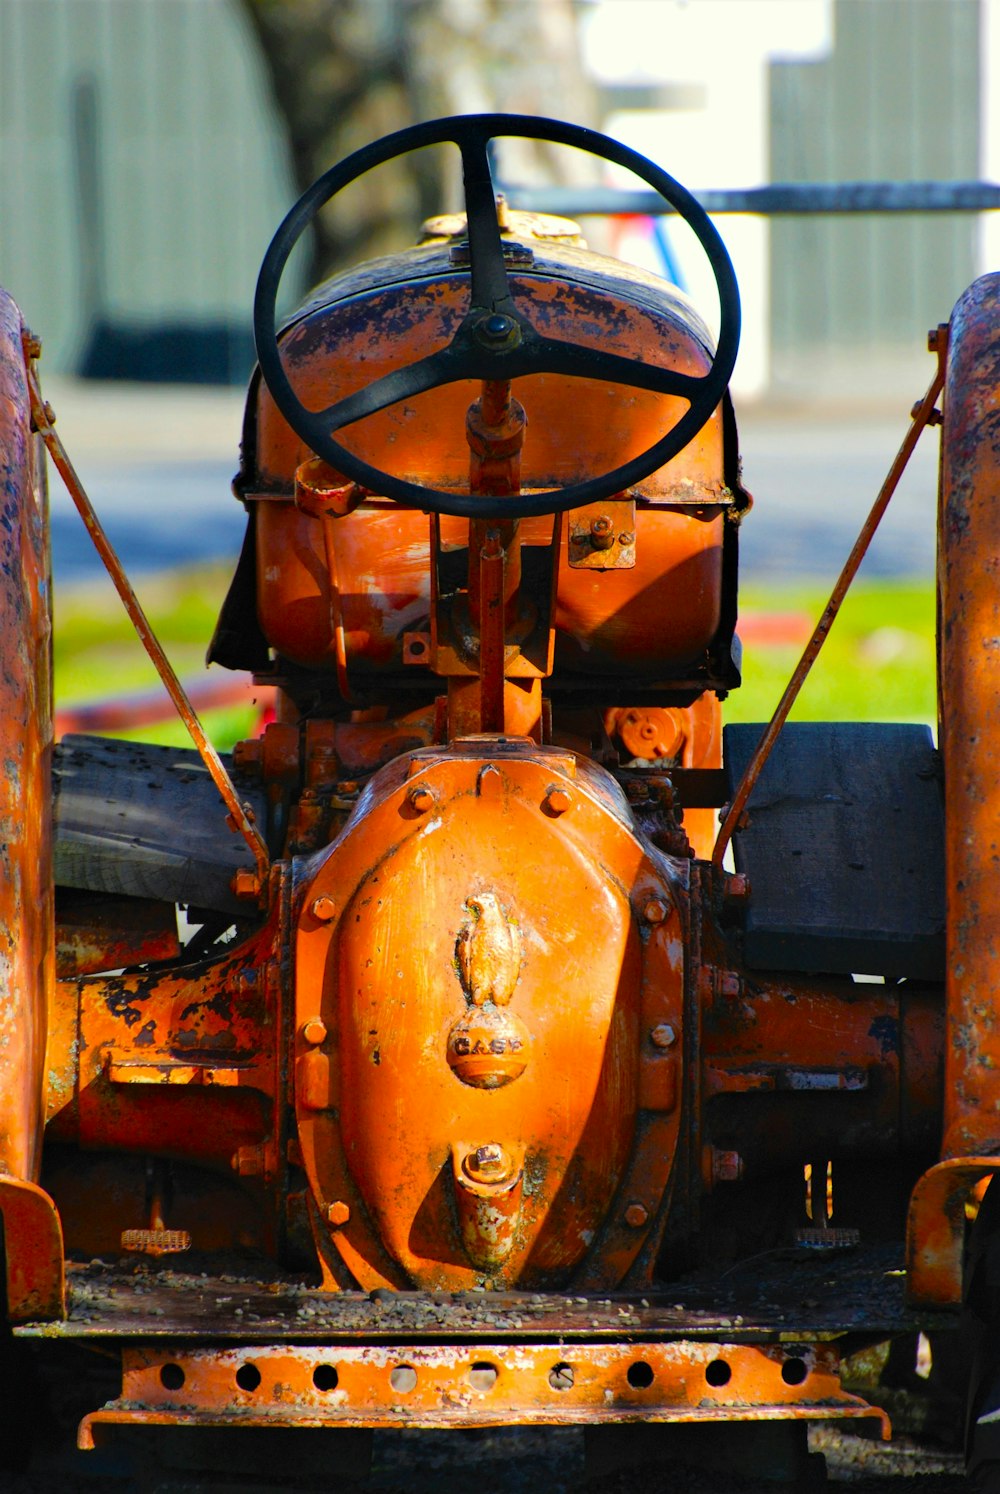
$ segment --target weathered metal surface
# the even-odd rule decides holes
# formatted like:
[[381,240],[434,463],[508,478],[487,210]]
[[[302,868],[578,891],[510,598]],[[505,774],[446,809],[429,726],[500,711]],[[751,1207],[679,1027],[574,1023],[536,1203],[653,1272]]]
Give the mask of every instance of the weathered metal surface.
[[176,958],[180,953],[176,911],[173,905],[156,900],[133,897],[116,897],[59,887],[56,896],[56,975],[61,979],[139,964]]
[[[349,1217],[317,1237],[331,1284],[349,1274],[367,1288],[414,1283],[440,1289],[564,1280],[582,1266],[591,1285],[620,1281],[658,1215],[679,1126],[679,1053],[647,1044],[644,1034],[663,1022],[683,1030],[682,866],[652,862],[630,830],[628,810],[614,781],[583,759],[525,741],[477,738],[400,759],[371,780],[348,827],[328,853],[301,868],[296,993],[295,1085],[299,1138],[320,1221],[339,1200]],[[492,1272],[470,1260],[454,1225],[452,1151],[489,1143],[524,1157],[526,1183],[513,1246]]]
[[84,1419],[79,1432],[80,1447],[93,1447],[95,1429],[112,1425],[483,1426],[515,1421],[528,1424],[796,1419],[875,1420],[884,1440],[891,1434],[886,1414],[840,1388],[838,1353],[830,1346],[783,1349],[716,1343],[644,1343],[565,1346],[556,1341],[540,1345],[477,1344],[474,1351],[450,1346],[408,1345],[330,1349],[264,1345],[222,1352],[186,1346],[124,1350],[122,1398]]
[[39,353],[12,300],[0,290],[0,703],[0,1130],[0,1190],[6,1315],[12,1320],[59,1317],[63,1310],[63,1251],[58,1216],[48,1195],[36,1183],[40,1168],[45,1099],[45,1059],[48,1001],[54,978],[55,947],[52,878],[51,819],[48,792],[52,750],[51,645],[51,599],[44,455],[32,435],[27,363]]
[[[723,468],[721,410],[679,456],[627,496],[638,501],[634,567],[590,573],[573,569],[568,539],[561,538],[555,619],[563,667],[574,674],[636,672],[646,677],[675,673],[700,657],[720,625],[724,515],[734,504]],[[326,670],[336,661],[330,625],[332,596],[322,523],[296,508],[289,477],[309,454],[281,418],[265,390],[254,388],[239,489],[250,499],[256,534],[257,596],[263,633],[283,657]],[[439,258],[416,251],[393,262],[398,282],[341,301],[339,280],[329,287],[330,305],[316,305],[285,337],[282,350],[300,397],[307,404],[330,401],[449,337],[464,308],[464,282]],[[431,612],[427,519],[374,498],[332,523],[328,537],[341,586],[337,599],[352,687],[360,688],[395,659],[402,637]],[[518,285],[540,330],[555,337],[573,336],[597,348],[610,338],[621,354],[674,365],[682,372],[701,377],[707,365],[704,331],[660,283],[614,263],[579,254],[564,263],[547,255]],[[641,450],[686,407],[683,401],[587,380],[542,376],[523,383],[529,429],[522,467],[524,490],[593,474]],[[466,413],[478,389],[464,382],[420,395],[399,409],[378,412],[349,430],[350,446],[366,461],[392,454],[393,470],[411,480],[427,479],[459,492],[469,485]],[[522,521],[519,532],[525,548],[547,544],[553,521],[545,518]],[[439,527],[445,549],[466,546],[469,525],[444,516]],[[410,277],[420,271],[420,298]]]
[[941,1157],[1000,1154],[1000,949],[995,933],[1000,921],[1000,881],[997,874],[997,785],[1000,762],[1000,589],[996,570],[1000,529],[1000,274],[982,276],[960,299],[953,314],[949,339],[942,450],[939,537],[940,653],[940,737],[945,779],[945,872],[947,892],[947,1005],[949,1029]]
[[18,1336],[142,1341],[187,1340],[214,1344],[285,1341],[316,1344],[447,1342],[606,1342],[635,1337],[648,1341],[715,1340],[743,1343],[817,1342],[860,1331],[889,1335],[956,1326],[955,1313],[917,1313],[905,1300],[902,1244],[862,1244],[855,1250],[818,1259],[816,1253],[791,1248],[739,1262],[722,1274],[712,1262],[656,1291],[621,1293],[470,1292],[460,1293],[322,1291],[308,1278],[279,1271],[270,1259],[245,1254],[158,1262],[109,1256],[68,1265],[66,1319],[55,1324],[19,1327]]
[[[270,919],[259,931],[212,958],[192,964],[59,981],[53,1005],[51,1044],[48,1059],[49,1137],[92,1149],[184,1159],[251,1179],[263,1191],[265,1217],[273,1220],[281,1210],[275,1197],[284,1176],[285,1131],[281,1081],[287,970],[280,956],[287,943],[283,866],[274,868]],[[206,1239],[192,1230],[197,1248],[211,1244],[211,1210],[206,1210]],[[125,1218],[121,1223],[139,1227],[145,1220]]]
[[1000,1156],[966,1156],[944,1160],[924,1174],[913,1191],[907,1222],[907,1292],[911,1303],[936,1307],[957,1307],[962,1301],[964,1255],[967,1231],[967,1206],[973,1201],[977,1184],[1000,1169]]
[[3,1225],[2,1244],[5,1263],[4,1302],[7,1319],[13,1323],[39,1320],[47,1321],[65,1316],[65,1283],[63,1237],[58,1213],[49,1194],[28,1180],[0,1175],[0,1210]]

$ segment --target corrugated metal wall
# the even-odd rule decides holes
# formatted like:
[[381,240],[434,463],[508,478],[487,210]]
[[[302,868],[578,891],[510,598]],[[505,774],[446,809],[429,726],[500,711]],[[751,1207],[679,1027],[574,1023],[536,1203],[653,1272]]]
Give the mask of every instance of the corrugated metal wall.
[[138,327],[162,322],[229,325],[246,333],[258,264],[272,232],[294,196],[281,130],[268,96],[256,44],[234,0],[0,0],[0,277],[45,343],[47,368],[72,372],[83,353],[94,317]]
[[[828,181],[866,179],[975,179],[979,172],[979,0],[835,0],[834,49],[828,60],[771,66],[771,176],[774,181]],[[775,219],[771,242],[773,368],[778,381],[794,379],[804,359],[831,348],[887,355],[894,346],[911,347],[929,327],[947,318],[955,299],[975,275],[975,216]]]

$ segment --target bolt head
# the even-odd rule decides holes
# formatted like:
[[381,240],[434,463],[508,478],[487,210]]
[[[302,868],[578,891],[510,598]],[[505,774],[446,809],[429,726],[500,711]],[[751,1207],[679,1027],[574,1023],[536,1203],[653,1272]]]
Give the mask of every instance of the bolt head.
[[341,1227],[349,1221],[351,1213],[348,1203],[337,1200],[328,1206],[326,1212],[326,1221],[332,1227]]
[[418,813],[426,813],[433,807],[435,800],[434,795],[430,789],[425,786],[419,785],[409,790],[408,800],[412,808]]
[[564,813],[571,807],[572,801],[571,795],[566,789],[559,787],[552,787],[545,793],[544,806],[551,814],[560,815]]
[[744,902],[749,899],[751,891],[750,880],[746,873],[734,873],[726,878],[724,886],[724,895],[727,901],[738,902]]
[[321,1045],[326,1039],[328,1034],[326,1026],[319,1017],[312,1017],[304,1023],[301,1030],[303,1039],[311,1045]]
[[641,1203],[633,1202],[626,1207],[624,1218],[626,1222],[631,1228],[638,1229],[644,1227],[648,1221],[648,1211]]
[[512,341],[517,330],[517,324],[512,318],[500,313],[492,313],[480,321],[476,329],[476,335],[481,342],[490,345],[499,346]]
[[246,868],[240,868],[234,874],[231,885],[235,896],[242,899],[256,898],[260,890],[260,883],[256,871]]
[[668,911],[667,906],[661,899],[653,898],[647,900],[643,907],[642,914],[644,921],[652,925],[657,925],[665,921]]
[[653,1027],[650,1033],[650,1040],[655,1047],[661,1050],[669,1049],[676,1041],[676,1033],[674,1027],[667,1023],[661,1023]]
[[331,921],[336,915],[337,910],[335,900],[329,894],[322,894],[313,900],[311,907],[311,912],[316,919],[321,922]]
[[743,1177],[744,1164],[741,1155],[735,1151],[712,1148],[712,1177],[715,1182],[737,1182]]
[[510,1175],[512,1168],[511,1160],[501,1144],[490,1142],[482,1145],[467,1153],[463,1160],[462,1167],[467,1176],[474,1181],[495,1182],[503,1181]]

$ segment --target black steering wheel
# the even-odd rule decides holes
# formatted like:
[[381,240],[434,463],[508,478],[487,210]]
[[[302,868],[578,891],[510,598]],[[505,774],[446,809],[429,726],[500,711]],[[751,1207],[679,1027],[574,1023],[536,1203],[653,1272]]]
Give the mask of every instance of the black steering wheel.
[[[296,434],[321,458],[365,488],[424,511],[470,517],[515,518],[558,512],[603,500],[635,484],[678,453],[706,423],[724,393],[736,359],[740,325],[739,295],[733,267],[717,231],[697,201],[673,178],[640,154],[593,130],[542,118],[505,113],[449,117],[400,130],[354,153],[320,177],[288,213],[267,250],[258,279],[254,308],[254,332],[261,373],[277,406]],[[574,146],[634,172],[657,191],[693,229],[714,271],[721,311],[718,345],[708,372],[698,378],[605,351],[541,335],[518,308],[508,280],[497,217],[488,150],[491,140],[504,135]],[[293,389],[280,359],[276,326],[276,294],[289,253],[320,208],[338,192],[376,166],[423,146],[453,142],[461,151],[469,245],[470,307],[447,347],[385,375],[320,411],[307,410]],[[600,380],[686,398],[690,407],[663,437],[639,455],[608,473],[560,488],[506,497],[455,494],[403,480],[366,463],[332,438],[332,433],[391,405],[446,384],[463,380],[508,380],[534,373],[560,374]]]

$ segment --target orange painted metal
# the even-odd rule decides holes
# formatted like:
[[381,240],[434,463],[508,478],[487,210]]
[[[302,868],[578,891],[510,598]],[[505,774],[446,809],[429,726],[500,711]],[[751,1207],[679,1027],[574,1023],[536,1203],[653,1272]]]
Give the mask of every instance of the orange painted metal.
[[[366,1288],[413,1283],[438,1289],[565,1280],[584,1262],[593,1282],[618,1282],[649,1232],[626,1221],[624,1209],[636,1202],[652,1224],[669,1174],[679,1118],[678,1053],[647,1048],[642,1035],[661,1023],[683,1026],[682,870],[654,864],[632,832],[620,789],[588,761],[522,740],[476,738],[398,760],[369,782],[353,820],[301,886],[296,948],[295,1091],[299,1141],[321,1222],[334,1200],[349,1206],[342,1227],[316,1229],[329,1285],[342,1278],[344,1266]],[[527,1179],[512,1247],[494,1270],[471,1260],[456,1229],[454,1158],[494,1144],[522,1161]],[[461,943],[475,940],[495,963],[498,938],[509,949],[505,989],[462,975]],[[323,1041],[310,1041],[310,1025],[319,1022]],[[623,1201],[606,1217],[616,1188]]]
[[24,334],[16,305],[0,291],[0,463],[2,518],[0,537],[0,675],[3,689],[0,730],[3,770],[0,774],[0,836],[5,850],[0,888],[0,988],[5,996],[0,1010],[0,1172],[19,1179],[37,1180],[42,1137],[46,1005],[54,971],[51,826],[49,795],[52,744],[51,703],[51,605],[44,456],[33,437]]
[[994,433],[1000,404],[996,370],[1000,347],[1000,275],[984,275],[958,301],[948,329],[940,329],[935,341],[940,359],[947,351],[939,519],[939,728],[944,767],[946,916],[947,922],[946,1001],[948,1028],[940,1163],[924,1175],[913,1192],[908,1223],[908,1289],[914,1302],[956,1304],[961,1298],[965,1206],[978,1180],[1000,1166],[1000,1037],[996,1000],[1000,971],[994,932],[1000,910],[997,891],[995,790],[1000,714],[1000,670],[996,657],[1000,618],[997,584],[996,498],[1000,469]]
[[1000,276],[992,274],[979,279],[957,303],[950,328],[942,432],[941,507],[939,537],[941,748],[944,762],[947,941],[946,995],[949,1027],[941,1157],[1000,1156],[1000,1025],[995,995],[1000,986],[1000,954],[994,932],[1000,917],[1000,893],[995,856],[997,834],[995,798],[1000,737],[1000,591],[997,584],[997,495],[1000,471],[995,435],[1000,403],[996,366],[1000,350]]
[[[665,768],[675,764],[685,768],[720,768],[722,764],[722,709],[717,694],[706,692],[687,707],[612,707],[603,713],[604,729],[618,747],[623,761],[635,759],[664,763]],[[719,825],[714,808],[686,808],[681,822],[694,856],[703,859],[710,859]]]
[[[734,502],[723,478],[721,415],[718,411],[685,451],[639,486],[634,568],[583,572],[572,567],[565,532],[561,540],[555,617],[562,668],[615,676],[624,668],[650,678],[694,662],[702,655],[720,623],[723,518]],[[330,287],[334,305],[317,309],[287,333],[281,348],[299,395],[307,405],[324,404],[446,342],[463,310],[463,277],[449,273],[444,255],[412,250],[388,263],[398,282],[358,298],[347,279]],[[251,506],[256,529],[258,609],[265,636],[281,655],[309,667],[330,667],[335,657],[331,627],[331,572],[319,520],[296,508],[290,475],[311,455],[293,435],[263,389],[258,390],[239,486]],[[370,497],[345,517],[328,521],[348,665],[354,683],[396,658],[403,634],[431,612],[427,519]],[[535,376],[517,382],[517,397],[528,414],[521,473],[525,489],[577,480],[614,467],[659,436],[685,409],[684,401],[589,380]],[[598,297],[582,288],[567,300],[565,283],[538,277],[516,278],[528,315],[585,345],[604,346],[609,336],[621,355],[666,362],[699,377],[708,366],[700,323],[661,286],[636,286],[625,267],[608,262],[609,288]],[[402,476],[468,492],[467,412],[480,390],[472,383],[460,383],[426,393],[349,427],[341,436],[363,458],[387,462]],[[521,521],[522,544],[545,544],[552,533],[551,518]],[[468,524],[444,517],[441,539],[447,548],[467,544]],[[337,337],[337,359],[329,359],[329,338]],[[430,264],[434,278],[413,279]],[[572,420],[567,420],[567,388],[572,398]]]
[[883,1440],[890,1435],[887,1415],[840,1388],[838,1354],[832,1345],[786,1348],[713,1343],[639,1342],[628,1344],[476,1344],[473,1348],[419,1345],[342,1347],[274,1346],[210,1352],[186,1346],[125,1349],[122,1399],[87,1417],[80,1426],[79,1446],[91,1448],[103,1427],[130,1425],[220,1426],[250,1425],[426,1427],[623,1422],[715,1422],[732,1419],[874,1421]]
[[963,1259],[966,1240],[967,1206],[975,1199],[979,1184],[1000,1169],[1000,1158],[993,1156],[946,1158],[923,1175],[913,1191],[907,1222],[907,1295],[912,1302],[933,1307],[953,1307],[961,1304],[963,1285]]
[[[59,981],[53,1001],[48,1069],[48,1137],[87,1149],[174,1158],[250,1179],[267,1194],[265,1236],[273,1250],[279,1202],[275,1191],[284,1174],[285,1129],[281,1079],[287,974],[280,955],[286,944],[286,866],[277,865],[272,874],[269,919],[258,932],[214,958],[193,964]],[[193,1245],[205,1247],[195,1228]]]
[[32,432],[28,369],[39,350],[10,298],[0,291],[0,649],[3,696],[0,712],[0,838],[3,844],[3,873],[0,883],[0,1199],[6,1313],[11,1321],[62,1316],[64,1309],[63,1249],[59,1220],[50,1196],[38,1185],[45,1105],[46,1014],[54,976],[55,947],[49,786],[52,747],[51,650],[51,596],[44,455]]

